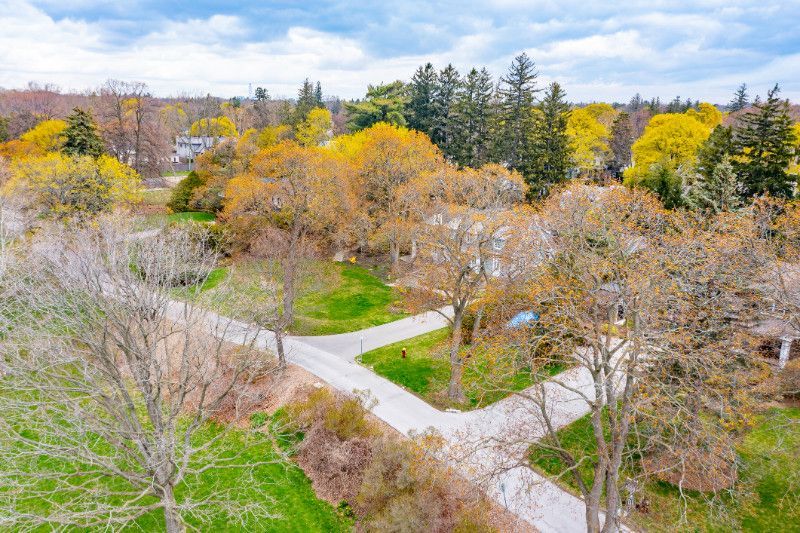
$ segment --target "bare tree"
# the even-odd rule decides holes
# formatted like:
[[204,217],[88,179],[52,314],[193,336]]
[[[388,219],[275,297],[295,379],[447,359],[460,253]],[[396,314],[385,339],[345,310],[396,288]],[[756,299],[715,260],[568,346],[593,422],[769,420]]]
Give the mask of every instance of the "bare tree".
[[[722,217],[702,223],[664,211],[652,196],[618,187],[606,188],[575,186],[551,197],[541,210],[551,249],[528,277],[496,294],[492,317],[497,350],[505,350],[512,344],[527,347],[530,356],[524,364],[534,373],[551,362],[569,366],[571,370],[517,393],[520,408],[504,435],[494,439],[492,445],[538,450],[561,461],[585,502],[588,531],[620,531],[625,493],[632,490],[624,478],[656,475],[682,486],[688,478],[709,480],[711,491],[732,482],[733,475],[733,438],[749,411],[745,384],[752,383],[752,359],[745,349],[747,337],[740,327],[751,298],[750,286],[759,266],[750,244],[755,231],[745,218]],[[563,440],[558,430],[571,420],[577,404],[585,406],[594,437],[590,453],[580,453]],[[539,317],[525,327],[508,327],[515,312],[531,310]]]
[[162,165],[167,156],[169,145],[165,126],[148,91],[147,85],[141,82],[131,82],[109,79],[100,90],[100,114],[102,129],[109,151],[120,161],[130,165],[138,172],[149,177],[158,176]]
[[[507,241],[518,239],[517,230],[531,214],[521,207],[515,211],[511,208],[524,197],[525,186],[521,176],[498,165],[487,165],[478,170],[446,168],[413,180],[397,188],[396,197],[406,188],[421,191],[409,196],[421,200],[409,201],[405,211],[414,215],[408,217],[419,251],[413,258],[413,267],[409,281],[410,288],[408,302],[412,307],[437,311],[447,318],[452,327],[450,351],[450,378],[448,395],[451,401],[465,402],[462,384],[463,364],[461,352],[462,340],[462,325],[468,306],[477,300],[490,277],[513,272],[514,266],[507,254],[513,247],[505,248]],[[452,311],[452,315],[443,309],[447,307]]]
[[[451,205],[435,215],[419,230],[419,241],[420,251],[414,261],[407,301],[412,307],[437,311],[448,319],[452,328],[450,348],[450,378],[447,397],[456,402],[466,402],[462,384],[463,362],[461,353],[463,320],[469,305],[477,299],[489,276],[499,269],[502,255],[502,244],[512,231],[509,224],[510,214],[504,211],[486,211]],[[447,305],[452,309],[452,315],[445,310]]]
[[[219,469],[237,469],[244,484],[257,465],[277,461],[275,453],[255,459],[247,453],[260,439],[239,439],[236,449],[222,445],[231,428],[243,415],[254,383],[275,367],[270,355],[255,349],[257,330],[241,331],[230,322],[186,303],[171,300],[174,287],[201,284],[215,264],[214,255],[202,240],[182,229],[169,230],[146,240],[137,239],[108,220],[99,220],[90,227],[72,227],[41,236],[11,274],[4,277],[1,314],[7,334],[0,339],[3,362],[0,433],[3,489],[0,493],[0,527],[19,529],[86,527],[118,528],[146,514],[161,510],[167,532],[184,531],[188,519],[203,521],[211,512],[226,513],[231,523],[241,523],[247,517],[270,517],[270,500],[242,502],[236,500],[237,486],[222,488],[210,494],[180,490],[208,472]],[[209,423],[220,418],[233,423],[208,431]]]

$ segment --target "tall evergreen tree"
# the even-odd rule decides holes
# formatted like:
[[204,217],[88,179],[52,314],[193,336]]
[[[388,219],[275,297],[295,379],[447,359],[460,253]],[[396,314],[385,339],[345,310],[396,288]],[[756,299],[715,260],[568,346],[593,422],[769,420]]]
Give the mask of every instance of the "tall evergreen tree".
[[696,182],[689,188],[685,201],[689,208],[717,213],[734,209],[741,205],[741,185],[728,157],[724,157],[722,161],[718,163],[708,175],[698,174]]
[[315,85],[314,96],[314,102],[315,106],[320,108],[324,107],[323,96],[321,84],[318,80]]
[[262,102],[264,101],[268,101],[270,98],[268,91],[264,88],[259,86],[260,87],[256,87],[254,96],[256,101]]
[[384,122],[400,126],[406,126],[404,113],[407,103],[407,93],[406,86],[402,81],[398,80],[389,84],[383,84],[376,86],[368,86],[366,98],[359,101],[346,103],[345,107],[348,113],[347,127],[351,131],[358,131],[369,127],[379,122]]
[[65,154],[73,156],[86,155],[94,157],[98,157],[104,152],[103,144],[91,115],[88,112],[76,107],[70,115],[66,118],[67,126],[63,134],[65,139],[62,150]]
[[782,197],[793,197],[798,176],[788,174],[788,168],[795,154],[795,137],[792,120],[789,114],[789,102],[778,98],[779,88],[777,84],[768,92],[766,101],[757,103],[754,109],[741,117],[734,134],[734,145],[737,156],[734,161],[735,168],[748,196],[760,195],[766,193]]
[[434,113],[430,135],[432,141],[437,144],[446,156],[453,157],[452,146],[454,131],[456,127],[452,111],[456,95],[461,85],[461,77],[451,63],[437,75],[433,104]]
[[435,114],[434,107],[434,98],[436,90],[437,80],[437,74],[432,64],[428,63],[417,69],[412,78],[409,88],[409,101],[406,112],[409,127],[430,135]]
[[611,130],[610,148],[613,155],[611,166],[611,171],[615,174],[617,178],[621,178],[622,171],[630,165],[632,160],[632,153],[631,148],[634,141],[634,134],[630,115],[625,112],[621,112],[613,122]]
[[714,129],[709,137],[698,150],[697,172],[706,179],[710,179],[717,166],[732,155],[734,150],[733,141],[733,131],[730,126],[718,125]]
[[314,85],[307,77],[298,91],[297,102],[291,117],[291,123],[295,126],[306,119],[309,112],[317,106],[317,101],[315,95],[315,90]]
[[489,72],[484,68],[479,71],[473,67],[465,77],[461,88],[457,93],[453,107],[453,120],[456,125],[452,149],[454,161],[461,166],[479,167],[489,161],[490,143],[490,126],[492,106],[493,81]]
[[737,89],[734,94],[733,98],[727,107],[729,111],[734,112],[741,110],[745,108],[749,105],[749,98],[747,92],[747,87],[745,83],[742,83]]
[[530,153],[530,134],[533,124],[533,109],[535,93],[538,92],[536,85],[537,73],[534,62],[523,52],[514,59],[507,74],[500,79],[498,116],[500,127],[498,142],[498,155],[510,168],[524,172]]
[[569,172],[571,153],[569,137],[566,132],[569,115],[569,105],[565,100],[565,93],[559,84],[554,82],[549,85],[540,103],[532,114],[534,118],[529,137],[529,141],[531,145],[530,156],[524,177],[530,186],[529,195],[532,199],[541,198],[547,195],[551,187],[566,180]]

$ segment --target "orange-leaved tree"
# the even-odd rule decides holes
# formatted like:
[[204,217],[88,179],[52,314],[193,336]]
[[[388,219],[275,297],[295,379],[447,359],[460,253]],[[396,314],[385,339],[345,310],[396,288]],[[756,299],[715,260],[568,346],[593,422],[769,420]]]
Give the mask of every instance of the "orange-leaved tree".
[[275,308],[275,315],[271,324],[260,324],[275,331],[278,354],[281,364],[285,364],[283,336],[294,320],[294,308],[299,289],[298,283],[304,260],[316,242],[334,242],[349,230],[348,223],[353,203],[351,189],[349,164],[343,157],[327,149],[318,147],[303,147],[292,141],[285,141],[260,152],[254,157],[248,172],[230,180],[225,191],[224,217],[252,217],[268,223],[268,227],[256,237],[257,245],[263,255],[280,263],[282,306]]

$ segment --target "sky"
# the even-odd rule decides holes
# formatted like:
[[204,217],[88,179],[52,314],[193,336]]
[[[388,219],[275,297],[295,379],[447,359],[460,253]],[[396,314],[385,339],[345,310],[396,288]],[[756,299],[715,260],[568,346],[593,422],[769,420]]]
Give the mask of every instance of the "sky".
[[304,78],[321,81],[324,94],[350,98],[363,96],[368,84],[410,79],[417,66],[429,61],[440,69],[450,62],[460,70],[485,66],[496,76],[503,75],[514,56],[524,51],[536,62],[540,86],[555,80],[563,85],[571,102],[626,101],[636,93],[670,99],[677,95],[717,103],[727,102],[738,85],[746,82],[753,93],[765,94],[768,88],[779,82],[783,96],[800,103],[800,0],[589,1],[561,0],[406,1],[330,0],[297,2],[288,1],[239,0],[235,2],[139,0],[0,0],[0,88],[20,88],[30,81],[55,84],[63,90],[97,89],[107,78],[146,82],[154,95],[211,94],[224,97],[247,96],[250,87],[264,86],[274,96],[293,96]]

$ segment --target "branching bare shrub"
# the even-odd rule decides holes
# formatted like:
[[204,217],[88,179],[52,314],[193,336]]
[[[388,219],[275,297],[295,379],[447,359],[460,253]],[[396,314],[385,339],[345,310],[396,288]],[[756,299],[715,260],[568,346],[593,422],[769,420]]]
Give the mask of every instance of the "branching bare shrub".
[[[0,387],[0,461],[4,466],[0,475],[0,527],[21,530],[43,527],[118,528],[150,512],[162,510],[167,531],[184,531],[187,519],[202,522],[212,513],[225,513],[232,523],[270,515],[270,501],[237,502],[235,485],[204,494],[181,489],[215,469],[237,469],[245,484],[256,466],[277,460],[275,453],[252,461],[246,452],[264,439],[243,439],[235,450],[223,445],[230,426],[209,426],[219,414],[236,420],[247,401],[246,386],[274,368],[274,360],[266,353],[252,349],[257,331],[235,331],[233,325],[186,303],[171,300],[174,286],[202,284],[215,264],[215,254],[186,231],[174,228],[142,241],[117,221],[102,218],[87,227],[73,226],[42,233],[16,265],[13,273],[2,278],[2,314],[9,333],[0,339],[0,351],[5,369]],[[222,340],[238,340],[238,349]]]
[[355,506],[356,513],[361,517],[360,528],[365,531],[432,532],[475,531],[492,531],[491,505],[484,496],[460,478],[449,468],[436,461],[427,451],[427,447],[438,445],[424,436],[418,441],[383,439],[376,443],[372,461],[365,472]]

